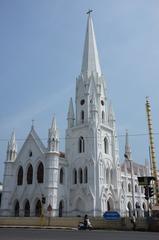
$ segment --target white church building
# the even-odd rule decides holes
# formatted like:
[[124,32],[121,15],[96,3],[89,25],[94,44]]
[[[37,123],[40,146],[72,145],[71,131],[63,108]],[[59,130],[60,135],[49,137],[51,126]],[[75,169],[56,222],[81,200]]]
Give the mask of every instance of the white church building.
[[82,216],[87,213],[90,216],[102,216],[105,211],[117,211],[122,215],[131,215],[133,210],[140,216],[146,210],[146,206],[143,189],[138,186],[137,176],[147,176],[147,168],[132,161],[130,147],[128,141],[128,133],[126,132],[125,154],[128,156],[121,165],[119,158],[119,151],[115,117],[112,106],[108,100],[104,77],[101,70],[94,30],[91,14],[89,12],[87,24],[81,71],[76,80],[76,89],[75,100],[70,99],[67,117],[68,124],[65,135],[65,153],[61,152],[59,148],[59,134],[55,117],[53,119],[51,126],[48,131],[48,145],[44,146],[33,125],[24,143],[19,152],[17,152],[17,145],[14,131],[8,144],[7,155],[5,162],[3,185],[0,212],[0,216],[39,216],[42,214],[47,215],[49,210],[52,216]]

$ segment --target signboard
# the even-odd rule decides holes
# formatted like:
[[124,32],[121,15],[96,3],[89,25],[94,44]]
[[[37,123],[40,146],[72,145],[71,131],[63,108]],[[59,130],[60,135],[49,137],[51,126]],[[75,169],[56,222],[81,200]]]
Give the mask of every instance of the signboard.
[[151,180],[155,180],[155,177],[151,176],[146,176],[142,177],[138,177],[138,181],[140,186],[143,186],[150,185]]
[[103,218],[106,220],[119,220],[120,218],[120,214],[118,212],[114,211],[107,211],[103,214]]

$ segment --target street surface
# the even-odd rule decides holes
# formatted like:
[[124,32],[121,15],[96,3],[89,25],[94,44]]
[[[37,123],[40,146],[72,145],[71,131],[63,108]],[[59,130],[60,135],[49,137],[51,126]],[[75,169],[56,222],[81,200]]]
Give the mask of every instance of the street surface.
[[104,230],[82,231],[72,230],[42,229],[31,229],[11,228],[0,228],[0,239],[3,240],[30,240],[28,239],[35,240],[90,240],[88,239],[95,240],[126,240],[138,240],[136,239],[143,240],[159,240],[159,233],[149,232],[138,232],[126,231],[128,232],[120,231],[110,231]]

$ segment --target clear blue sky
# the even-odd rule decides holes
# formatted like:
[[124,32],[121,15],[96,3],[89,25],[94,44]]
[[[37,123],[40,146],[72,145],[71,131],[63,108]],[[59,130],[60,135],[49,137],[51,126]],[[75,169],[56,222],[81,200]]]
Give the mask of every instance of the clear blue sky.
[[[129,129],[129,134],[140,134],[147,132],[147,126],[145,108],[145,96],[150,96],[153,116],[154,131],[159,133],[159,0],[79,0],[0,0],[0,180],[2,180],[7,141],[10,137],[12,130],[15,129],[17,139],[24,139],[30,130],[31,124],[31,119],[35,119],[35,128],[41,138],[46,139],[53,115],[55,114],[56,116],[61,138],[61,149],[64,150],[64,137],[65,133],[68,104],[70,97],[74,97],[76,78],[80,73],[87,17],[85,13],[90,8],[94,9],[93,16],[94,25],[102,70],[107,83],[108,95],[112,102],[116,116],[117,131],[119,135],[125,134],[125,129]],[[145,158],[148,158],[148,136],[131,136],[130,141],[132,149],[132,156],[136,162],[144,162]],[[120,154],[120,158],[123,159],[123,148],[124,138],[119,136]],[[158,158],[159,146],[159,136],[155,134],[156,152]],[[23,142],[24,141],[18,141],[18,150]]]

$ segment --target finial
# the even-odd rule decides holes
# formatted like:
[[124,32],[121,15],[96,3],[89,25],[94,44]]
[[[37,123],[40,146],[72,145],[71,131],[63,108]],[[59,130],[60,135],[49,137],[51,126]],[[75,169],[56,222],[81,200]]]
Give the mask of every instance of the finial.
[[94,10],[90,9],[85,13],[89,15],[90,15],[91,11],[92,13],[93,11]]
[[146,101],[149,101],[149,96],[146,96]]
[[32,127],[30,128],[34,128],[34,124],[35,120],[33,118],[32,121]]

